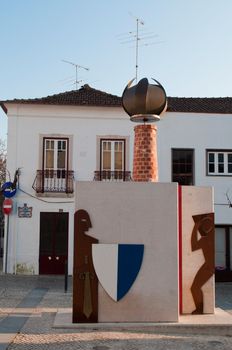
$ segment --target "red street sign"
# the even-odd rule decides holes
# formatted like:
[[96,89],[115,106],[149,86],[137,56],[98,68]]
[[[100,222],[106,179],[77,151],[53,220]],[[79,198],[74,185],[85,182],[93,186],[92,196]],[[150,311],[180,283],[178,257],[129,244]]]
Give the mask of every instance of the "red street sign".
[[4,200],[3,203],[3,210],[4,214],[9,215],[11,212],[13,207],[13,203],[12,199],[8,198]]

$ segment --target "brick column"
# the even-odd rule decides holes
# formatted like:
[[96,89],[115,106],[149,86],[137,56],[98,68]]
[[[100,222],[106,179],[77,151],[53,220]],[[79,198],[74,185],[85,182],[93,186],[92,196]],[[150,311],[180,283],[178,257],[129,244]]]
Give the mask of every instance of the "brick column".
[[157,128],[155,125],[137,125],[134,129],[135,134],[134,143],[134,147],[133,170],[133,181],[149,181],[158,182],[158,172],[157,149],[156,134]]

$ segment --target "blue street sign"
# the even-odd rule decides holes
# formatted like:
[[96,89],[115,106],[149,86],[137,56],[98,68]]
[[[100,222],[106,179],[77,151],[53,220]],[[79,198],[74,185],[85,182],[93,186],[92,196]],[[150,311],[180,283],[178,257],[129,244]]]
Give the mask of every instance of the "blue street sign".
[[16,193],[17,189],[15,188],[13,188],[13,183],[11,182],[7,182],[3,184],[2,187],[3,194],[6,198],[10,198],[14,196]]

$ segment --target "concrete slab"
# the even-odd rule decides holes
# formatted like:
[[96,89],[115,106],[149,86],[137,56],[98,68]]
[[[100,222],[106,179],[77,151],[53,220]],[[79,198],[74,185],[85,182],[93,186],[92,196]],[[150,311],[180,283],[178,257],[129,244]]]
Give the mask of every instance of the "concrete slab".
[[[98,265],[98,272],[101,276],[98,288],[98,322],[174,322],[178,321],[178,256],[177,252],[178,240],[177,189],[177,183],[128,182],[110,183],[79,181],[76,187],[76,209],[85,209],[88,213],[93,226],[87,234],[99,240],[98,249],[101,244],[144,244],[144,257],[137,277],[127,294],[117,303],[107,295],[107,286],[112,292],[116,280],[109,278],[115,270],[111,268],[117,260],[110,254],[102,262],[100,254],[98,264],[94,263],[96,269]],[[152,213],[147,209],[152,207]],[[163,218],[169,217],[167,221]],[[118,278],[122,278],[119,273]]]
[[2,333],[1,332],[0,339],[0,350],[6,350],[10,343],[13,341],[17,334],[16,333],[12,334],[4,333],[6,334]]
[[26,321],[29,315],[24,314],[22,315],[12,315],[8,316],[0,322],[0,350],[5,350],[13,340],[21,328],[22,328]]
[[194,315],[181,315],[180,318],[179,322],[182,324],[201,325],[218,325],[222,324],[223,325],[227,324],[232,326],[232,315],[229,313],[220,308],[215,308],[215,314]]
[[156,333],[180,333],[203,334],[212,334],[215,330],[217,335],[232,335],[232,315],[229,313],[219,308],[215,308],[215,314],[201,315],[186,315],[180,316],[179,322],[145,323],[94,323],[90,324],[76,323],[77,324],[72,323],[72,308],[67,309],[58,309],[54,322],[53,328],[92,330],[104,330],[108,329],[113,330],[141,331]]
[[24,325],[27,320],[31,315],[48,290],[47,288],[35,288],[27,294],[27,296],[18,304],[16,308],[12,309],[12,313],[3,318],[0,319],[0,350],[6,350],[15,337],[19,332]]
[[29,292],[25,298],[17,305],[17,308],[33,308],[37,306],[41,301],[48,290],[48,288],[34,288],[33,290]]

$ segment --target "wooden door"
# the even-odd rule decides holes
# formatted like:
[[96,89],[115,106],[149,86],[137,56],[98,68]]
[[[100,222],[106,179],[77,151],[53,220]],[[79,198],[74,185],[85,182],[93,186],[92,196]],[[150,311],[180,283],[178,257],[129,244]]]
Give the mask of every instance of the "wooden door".
[[68,258],[68,213],[61,213],[42,212],[40,215],[40,242],[39,265],[39,274],[65,274],[65,263]]

